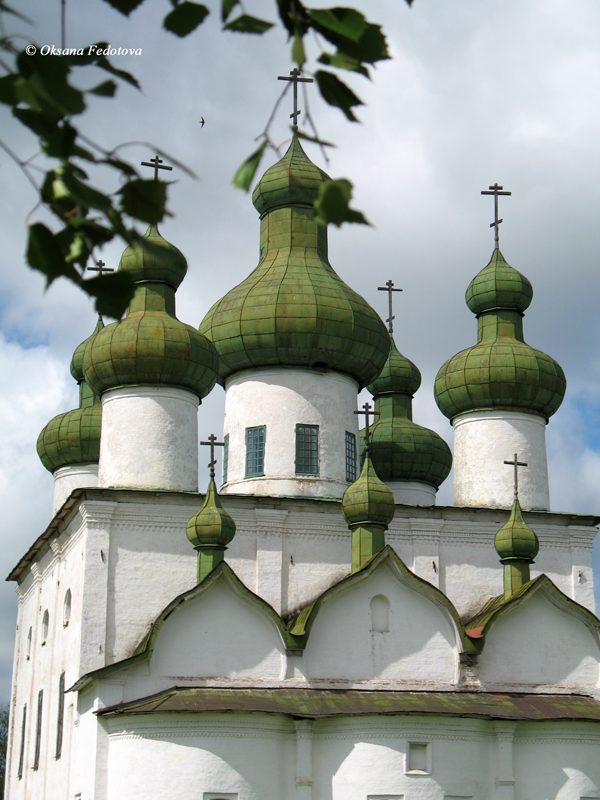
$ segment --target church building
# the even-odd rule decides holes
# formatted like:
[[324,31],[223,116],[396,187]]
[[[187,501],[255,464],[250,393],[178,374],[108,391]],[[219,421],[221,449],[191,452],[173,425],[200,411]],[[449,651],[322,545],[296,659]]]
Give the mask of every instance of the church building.
[[[412,402],[422,376],[393,340],[391,296],[389,326],[334,270],[328,261],[327,230],[314,219],[313,204],[327,175],[311,162],[295,134],[286,153],[258,182],[252,199],[260,218],[260,261],[248,277],[215,302],[197,329],[177,320],[174,296],[187,271],[186,257],[151,225],[144,237],[152,247],[128,246],[118,267],[136,280],[135,294],[123,320],[97,327],[75,351],[70,369],[80,388],[80,407],[53,418],[40,433],[37,446],[42,463],[54,477],[54,514],[7,577],[17,585],[18,607],[5,798],[11,800],[587,800],[600,797],[600,621],[595,614],[591,549],[600,517],[550,511],[545,430],[566,394],[566,379],[558,362],[525,342],[523,320],[534,295],[530,281],[508,263],[498,247],[467,288],[466,303],[477,320],[477,341],[441,366],[435,384],[436,403],[455,429],[454,453],[438,434],[413,421]],[[199,404],[218,382],[226,392],[223,432],[207,437]],[[211,447],[211,481],[198,492],[198,424]],[[436,506],[436,491],[449,474],[454,460],[454,506]],[[374,400],[358,409],[357,394],[366,386]]]

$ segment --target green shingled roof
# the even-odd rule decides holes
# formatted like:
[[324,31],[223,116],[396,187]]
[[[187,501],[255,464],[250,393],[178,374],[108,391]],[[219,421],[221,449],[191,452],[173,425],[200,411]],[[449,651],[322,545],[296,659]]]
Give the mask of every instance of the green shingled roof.
[[77,464],[89,464],[98,463],[99,458],[102,412],[99,395],[95,394],[84,378],[82,365],[84,348],[91,342],[104,326],[100,317],[93,333],[76,348],[72,358],[70,369],[72,375],[79,385],[79,408],[57,415],[40,432],[36,445],[39,458],[46,469],[52,472],[62,467]]
[[387,526],[393,518],[395,510],[395,501],[391,491],[378,477],[371,460],[366,458],[359,478],[346,489],[342,501],[342,512],[345,520],[349,526],[371,524]]
[[[383,481],[413,481],[425,483],[437,489],[449,474],[452,463],[451,451],[445,441],[436,433],[415,423],[412,419],[412,396],[419,387],[421,380],[420,372],[414,364],[398,352],[395,343],[391,338],[390,354],[380,375],[368,387],[375,399],[375,411],[380,413],[371,429],[371,442],[370,455],[378,477]],[[361,458],[364,454],[364,432],[361,432]]]
[[500,252],[496,250],[490,262],[471,284],[467,292],[467,303],[478,314],[478,343],[452,357],[439,370],[435,384],[435,397],[440,410],[450,419],[469,411],[501,409],[536,413],[548,419],[560,407],[566,390],[566,381],[563,370],[555,360],[542,352],[527,345],[523,338],[522,310],[527,307],[532,295],[531,287],[527,279],[507,264]]
[[515,498],[509,519],[505,525],[498,531],[495,537],[495,548],[502,561],[506,560],[523,559],[532,562],[539,550],[539,541],[537,536],[524,520],[519,501]]
[[165,256],[158,259],[149,256],[137,246],[126,248],[119,268],[133,273],[138,283],[125,319],[107,326],[86,346],[83,363],[86,380],[99,395],[110,389],[135,385],[170,385],[191,390],[201,398],[208,394],[214,386],[219,359],[211,342],[192,327],[181,322],[175,317],[175,289],[185,273],[185,260],[179,251],[162,238],[155,227],[151,226],[146,235],[157,247],[162,247]]
[[259,367],[282,366],[329,369],[348,374],[355,378],[361,387],[373,380],[382,369],[389,351],[389,338],[384,323],[366,301],[343,282],[330,266],[327,256],[327,230],[315,222],[312,206],[325,175],[309,161],[295,137],[285,157],[267,172],[254,193],[255,204],[261,213],[261,252],[259,264],[249,277],[229,292],[211,308],[200,326],[200,331],[214,343],[220,358],[219,382],[224,385],[227,378],[238,371]]

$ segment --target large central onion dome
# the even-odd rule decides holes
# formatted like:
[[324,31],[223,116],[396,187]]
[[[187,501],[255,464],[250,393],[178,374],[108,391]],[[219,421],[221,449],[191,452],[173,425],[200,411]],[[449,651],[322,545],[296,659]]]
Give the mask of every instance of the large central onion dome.
[[200,399],[209,393],[215,384],[218,365],[218,358],[211,343],[193,328],[179,321],[175,315],[175,292],[186,274],[187,264],[182,253],[162,237],[155,226],[150,226],[143,238],[153,246],[149,251],[138,244],[130,245],[123,253],[119,269],[130,273],[138,285],[125,318],[104,328],[86,347],[83,362],[86,380],[99,395],[108,390],[127,386],[144,385],[167,385],[192,390]]
[[467,412],[490,410],[521,411],[542,416],[547,420],[561,405],[566,389],[566,381],[563,370],[557,362],[549,356],[525,343],[523,336],[523,313],[531,302],[533,291],[528,279],[508,264],[499,249],[495,249],[489,264],[473,279],[467,290],[466,302],[478,319],[478,344],[462,351],[446,362],[439,371],[435,383],[435,397],[440,410],[450,419]]
[[320,185],[329,178],[308,159],[295,136],[284,157],[266,172],[254,190],[253,201],[261,216],[261,247],[259,264],[249,277],[230,291],[210,309],[199,328],[214,344],[220,357],[219,382],[224,385],[227,378],[238,371],[260,367],[277,366],[328,369],[351,375],[363,387],[377,376],[384,364],[389,350],[389,337],[383,322],[367,302],[341,280],[327,261],[327,230],[314,220],[313,204],[319,195]]
[[[421,384],[421,375],[417,367],[398,351],[392,337],[390,354],[383,369],[374,382],[367,387],[375,398],[375,411],[379,414],[371,429],[370,453],[373,464],[380,479],[386,482],[422,482],[437,489],[449,474],[452,464],[452,457],[450,449],[444,440],[435,432],[419,425],[412,420],[412,399]],[[364,452],[364,432],[361,432],[361,456]]]
[[102,409],[99,398],[84,379],[82,365],[84,349],[104,327],[100,318],[93,334],[76,348],[70,366],[71,373],[79,386],[79,408],[57,415],[42,430],[37,441],[38,456],[47,470],[53,473],[62,467],[85,464],[97,464],[99,460],[100,441],[102,417]]

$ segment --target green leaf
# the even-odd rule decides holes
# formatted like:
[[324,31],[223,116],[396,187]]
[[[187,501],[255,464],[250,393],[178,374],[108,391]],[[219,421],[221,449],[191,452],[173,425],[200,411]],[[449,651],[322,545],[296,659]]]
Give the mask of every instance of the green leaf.
[[247,159],[242,164],[237,170],[233,178],[233,185],[248,192],[267,145],[267,140],[265,139],[258,149]]
[[232,11],[239,3],[239,0],[222,0],[221,7],[221,18],[223,23],[226,22]]
[[87,91],[100,96],[113,97],[117,89],[117,86],[115,82],[111,80],[107,80],[99,84],[95,87]]
[[[140,86],[136,78],[127,71],[115,68],[108,60],[105,56],[97,56],[94,60],[94,62],[98,67],[111,74],[127,82],[135,87],[140,90]],[[106,49],[106,43],[101,42],[97,44],[98,49]]]
[[165,17],[163,21],[163,27],[169,31],[180,37],[185,37],[198,27],[204,20],[210,11],[203,5],[186,0],[178,4],[176,8]]
[[350,8],[334,8],[332,9],[311,9],[307,11],[309,18],[317,24],[318,28],[322,29],[323,35],[327,36],[326,30],[337,34],[342,37],[350,39],[355,42],[358,42],[365,30],[367,23],[363,15],[354,9]]
[[324,53],[319,57],[318,61],[328,66],[345,70],[358,72],[368,78],[370,77],[367,68],[365,67],[355,59],[350,57],[343,53],[338,52],[334,54]]
[[59,56],[42,56],[38,53],[33,56],[26,56],[22,51],[17,58],[17,65],[22,76],[21,80],[17,82],[15,88],[20,99],[28,103],[34,110],[51,112],[59,117],[81,113],[85,108],[84,93],[68,83],[68,76],[70,69],[68,63]]
[[327,181],[320,186],[319,198],[314,202],[315,216],[318,223],[324,225],[332,223],[339,227],[344,222],[356,223],[369,225],[370,224],[361,212],[349,208],[349,204],[352,194],[352,184],[345,179]]
[[155,224],[162,220],[165,215],[166,195],[168,184],[162,181],[152,179],[148,180],[134,179],[125,184],[119,191],[122,211],[132,217],[151,224]]
[[[70,195],[76,202],[79,205],[89,208],[95,208],[105,212],[109,209],[112,204],[109,197],[84,183],[75,174],[75,170],[60,169],[55,171],[58,173]],[[78,175],[83,175],[85,174],[78,170]]]
[[26,257],[30,267],[43,273],[46,277],[47,287],[59,276],[66,276],[79,283],[79,275],[73,266],[67,263],[60,246],[54,234],[41,222],[30,226]]
[[144,0],[104,0],[111,6],[119,11],[126,16],[127,16],[141,4]]
[[273,26],[273,23],[268,22],[245,14],[243,14],[222,27],[225,29],[237,32],[256,34],[263,34]]
[[137,177],[137,172],[130,164],[114,157],[110,157],[102,160],[98,163],[103,163],[108,165],[123,172],[127,177]]
[[387,48],[386,41],[380,26],[374,25],[368,25],[359,42],[355,43],[350,41],[338,42],[338,50],[359,61],[373,64],[378,61],[385,60],[390,58]]
[[295,34],[294,41],[292,49],[292,59],[301,69],[306,61],[305,53],[302,36]]
[[315,143],[321,146],[326,147],[336,147],[336,145],[332,143],[318,138],[312,137],[298,130],[295,134],[298,138]]
[[15,89],[16,76],[12,75],[6,75],[0,78],[0,103],[13,106],[18,102],[17,95]]
[[356,96],[348,86],[342,82],[332,73],[320,70],[315,73],[315,79],[318,84],[320,92],[325,101],[332,106],[340,108],[349,121],[358,121],[352,111],[352,107],[359,105],[363,105],[362,101]]
[[130,274],[122,270],[111,274],[95,277],[81,282],[81,287],[91,296],[96,298],[95,306],[98,313],[112,318],[119,319],[123,316],[133,296],[135,289],[135,284]]

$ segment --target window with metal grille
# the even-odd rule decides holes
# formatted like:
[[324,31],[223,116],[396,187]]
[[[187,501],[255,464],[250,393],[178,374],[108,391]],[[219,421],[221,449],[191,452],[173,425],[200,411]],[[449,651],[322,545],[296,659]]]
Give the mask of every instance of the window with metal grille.
[[63,672],[60,677],[59,681],[58,702],[57,731],[56,750],[56,759],[61,758],[62,748],[63,736],[65,691],[65,673]]
[[23,712],[22,719],[19,761],[17,777],[21,779],[23,774],[24,758],[25,738],[26,730],[27,708],[27,703],[23,707]]
[[38,695],[36,728],[35,749],[34,754],[33,769],[36,770],[39,768],[42,724],[43,700],[43,690],[39,690]]
[[311,475],[319,475],[319,461],[318,444],[319,426],[298,424],[296,427],[296,474]]
[[356,473],[357,461],[356,456],[357,452],[355,435],[346,431],[345,438],[346,466],[346,480],[353,483],[356,479]]
[[266,426],[259,426],[246,429],[246,466],[245,477],[254,477],[264,475],[264,462],[265,450]]
[[228,459],[229,434],[224,436],[223,453],[222,476],[222,482],[224,485],[227,481]]

